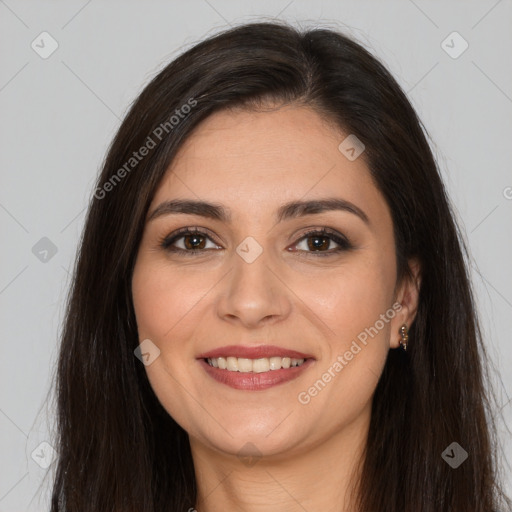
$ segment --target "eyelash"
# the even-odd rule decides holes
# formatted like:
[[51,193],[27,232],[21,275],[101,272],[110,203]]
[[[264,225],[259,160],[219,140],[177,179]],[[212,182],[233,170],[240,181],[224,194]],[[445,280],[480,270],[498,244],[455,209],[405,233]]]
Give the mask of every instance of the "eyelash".
[[[330,256],[352,249],[353,247],[346,237],[336,232],[326,228],[311,230],[303,234],[297,241],[294,246],[303,240],[311,237],[324,238],[328,238],[336,243],[340,247],[327,251],[306,251],[298,250],[299,256],[308,258],[310,254],[321,257]],[[203,236],[218,245],[208,233],[198,228],[193,228],[185,227],[165,237],[159,241],[159,246],[163,249],[169,252],[181,254],[188,256],[194,256],[203,254],[210,249],[185,250],[180,248],[172,247],[172,244],[188,235],[198,235]],[[306,252],[306,254],[301,253]]]

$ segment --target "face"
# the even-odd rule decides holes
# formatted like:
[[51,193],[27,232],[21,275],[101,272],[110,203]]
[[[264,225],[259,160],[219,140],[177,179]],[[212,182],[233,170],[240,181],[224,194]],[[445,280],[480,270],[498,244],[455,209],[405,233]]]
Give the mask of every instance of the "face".
[[[407,304],[407,288],[397,281],[393,226],[388,206],[373,182],[362,156],[351,161],[337,148],[347,135],[307,108],[287,106],[270,112],[224,111],[212,115],[201,124],[181,148],[155,194],[149,212],[134,271],[132,289],[140,342],[149,340],[151,359],[145,368],[153,390],[169,414],[189,433],[191,444],[228,455],[250,447],[262,455],[296,454],[352,429],[363,429],[369,420],[371,400],[389,350],[398,346],[400,324],[410,323],[412,310]],[[291,203],[331,200],[325,207],[289,207]],[[171,201],[209,203],[213,206],[175,205]]]

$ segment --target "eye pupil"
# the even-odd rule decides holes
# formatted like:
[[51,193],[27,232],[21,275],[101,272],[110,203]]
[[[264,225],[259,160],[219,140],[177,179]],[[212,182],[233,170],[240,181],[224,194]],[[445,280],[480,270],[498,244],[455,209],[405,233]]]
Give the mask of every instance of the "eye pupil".
[[[204,247],[204,238],[202,235],[194,234],[190,234],[192,235],[188,235],[184,236],[185,243],[185,247],[188,249],[203,249]],[[188,242],[191,238],[194,241],[190,243]],[[200,240],[202,237],[203,241],[201,242]]]
[[[329,245],[329,238],[324,236],[313,236],[315,237],[310,237],[309,240],[315,240],[312,244],[308,242],[308,247],[311,249],[315,250],[322,249],[322,248],[327,249]],[[319,240],[323,240],[324,241],[319,243]]]

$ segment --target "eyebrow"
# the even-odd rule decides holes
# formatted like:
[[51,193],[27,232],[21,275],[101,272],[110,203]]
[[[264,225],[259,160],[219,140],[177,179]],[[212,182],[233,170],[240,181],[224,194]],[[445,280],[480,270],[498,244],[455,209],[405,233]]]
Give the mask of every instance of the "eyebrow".
[[[318,214],[330,211],[343,211],[351,213],[357,216],[367,224],[369,224],[369,219],[364,211],[349,201],[339,198],[327,198],[323,199],[304,201],[291,201],[279,207],[276,213],[276,222],[280,222],[312,214]],[[201,201],[176,199],[174,200],[164,201],[155,208],[148,218],[148,222],[165,215],[174,214],[183,214],[196,215],[228,223],[232,223],[232,217],[230,209],[220,204]]]

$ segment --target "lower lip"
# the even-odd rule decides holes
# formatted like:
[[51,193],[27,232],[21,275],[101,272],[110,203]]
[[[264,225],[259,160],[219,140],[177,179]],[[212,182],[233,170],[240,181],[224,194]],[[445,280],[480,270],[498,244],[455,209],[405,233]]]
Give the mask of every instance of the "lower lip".
[[299,377],[314,361],[313,359],[307,359],[301,366],[291,367],[287,369],[271,370],[259,373],[231,371],[210,366],[204,359],[199,359],[200,363],[206,371],[212,378],[221,383],[240,390],[262,390],[288,382]]

